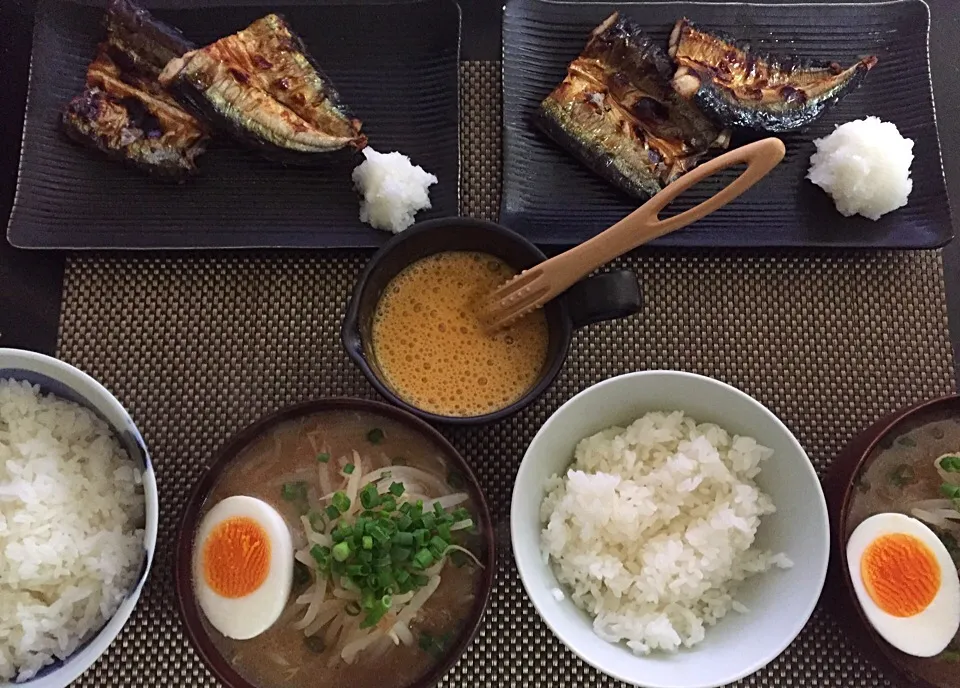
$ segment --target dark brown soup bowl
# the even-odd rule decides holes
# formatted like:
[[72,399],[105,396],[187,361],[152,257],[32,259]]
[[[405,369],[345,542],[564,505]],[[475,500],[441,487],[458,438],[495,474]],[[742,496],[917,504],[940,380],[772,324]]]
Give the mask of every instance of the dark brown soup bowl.
[[214,490],[224,470],[261,436],[284,422],[323,412],[354,411],[389,419],[418,434],[438,448],[452,470],[460,471],[464,489],[469,494],[478,519],[478,529],[484,543],[480,558],[484,568],[478,573],[477,593],[472,605],[459,626],[459,634],[442,656],[422,676],[401,688],[428,688],[435,685],[459,659],[479,629],[493,585],[495,564],[495,549],[491,517],[481,489],[473,471],[452,445],[438,432],[423,421],[400,409],[380,402],[347,398],[331,398],[305,402],[279,410],[237,433],[222,446],[195,487],[182,515],[176,542],[174,570],[176,595],[182,620],[191,643],[207,667],[228,688],[262,688],[242,676],[218,650],[203,619],[194,591],[192,565],[195,536],[209,496]]
[[392,238],[375,254],[359,278],[342,325],[342,341],[347,353],[381,395],[393,403],[430,421],[457,424],[480,424],[498,420],[524,408],[548,388],[563,366],[575,329],[598,322],[633,315],[641,309],[642,301],[637,276],[631,271],[619,271],[597,275],[581,281],[544,307],[549,336],[546,360],[534,384],[516,401],[505,407],[484,415],[460,417],[434,414],[409,404],[387,384],[372,351],[372,320],[381,295],[391,280],[409,265],[427,256],[450,251],[477,251],[498,257],[517,271],[525,270],[545,260],[546,255],[525,238],[509,229],[491,222],[467,218],[446,218],[419,223]]
[[[849,535],[862,520],[875,513],[893,511],[908,513],[910,502],[916,498],[906,493],[920,485],[927,495],[927,481],[936,480],[932,462],[937,456],[960,448],[956,446],[940,451],[940,445],[950,440],[933,436],[918,441],[914,438],[932,423],[953,419],[960,423],[960,396],[954,395],[910,406],[878,421],[853,439],[836,457],[824,482],[824,490],[831,519],[831,558],[826,593],[830,609],[865,653],[880,667],[901,681],[896,684],[928,688],[960,688],[960,664],[945,665],[942,660],[924,659],[905,654],[884,640],[868,621],[859,602],[849,573],[846,548]],[[909,473],[904,474],[901,465],[911,467]],[[935,486],[930,498],[938,497]],[[901,458],[893,470],[887,469]]]

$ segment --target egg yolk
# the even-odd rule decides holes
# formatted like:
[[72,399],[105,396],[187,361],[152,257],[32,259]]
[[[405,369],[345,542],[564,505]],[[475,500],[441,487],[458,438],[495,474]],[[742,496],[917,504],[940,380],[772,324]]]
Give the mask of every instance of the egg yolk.
[[227,598],[240,598],[252,593],[262,585],[268,575],[271,549],[267,533],[254,519],[246,517],[234,517],[225,520],[215,526],[206,541],[203,552],[203,570],[206,583],[215,593]]
[[882,611],[897,617],[909,617],[920,613],[932,602],[940,587],[941,572],[934,554],[918,537],[901,533],[882,535],[871,542],[865,550],[861,560],[861,574],[866,590],[871,598]]

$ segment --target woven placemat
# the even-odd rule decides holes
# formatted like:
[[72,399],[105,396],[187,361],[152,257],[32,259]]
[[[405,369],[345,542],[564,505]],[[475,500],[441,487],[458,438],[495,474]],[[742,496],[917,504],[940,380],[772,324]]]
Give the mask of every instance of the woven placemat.
[[[953,378],[940,255],[936,252],[751,254],[654,251],[620,260],[640,275],[648,303],[641,316],[589,328],[576,335],[567,365],[551,389],[525,412],[486,428],[442,429],[476,469],[498,522],[499,558],[496,587],[480,634],[441,686],[621,686],[585,665],[553,637],[527,600],[514,567],[507,534],[511,486],[524,449],[547,416],[574,393],[606,377],[633,370],[667,368],[699,372],[734,384],[766,404],[797,434],[821,473],[841,446],[875,418],[911,402],[950,392]],[[76,684],[83,687],[216,685],[183,636],[175,607],[171,574],[172,542],[180,509],[211,454],[229,435],[272,409],[319,396],[374,396],[373,391],[340,349],[339,326],[352,285],[369,253],[340,251],[303,254],[213,254],[152,257],[81,255],[68,260],[58,355],[101,380],[131,410],[153,453],[162,501],[157,561],[138,608],[120,638]],[[499,204],[499,66],[493,63],[466,63],[463,68],[463,213],[494,218]],[[852,648],[822,608],[794,644],[776,661],[739,686],[875,687],[892,685]]]

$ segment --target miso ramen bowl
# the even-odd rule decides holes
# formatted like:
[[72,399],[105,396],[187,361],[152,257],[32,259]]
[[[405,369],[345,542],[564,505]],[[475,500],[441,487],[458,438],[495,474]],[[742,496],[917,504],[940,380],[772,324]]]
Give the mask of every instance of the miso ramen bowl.
[[[437,431],[405,411],[374,401],[341,398],[315,400],[285,408],[240,431],[219,450],[193,491],[182,518],[176,547],[175,582],[179,608],[189,639],[209,670],[228,688],[291,688],[310,686],[326,688],[427,688],[436,684],[460,657],[478,630],[493,584],[495,556],[491,518],[481,490],[469,465]],[[308,482],[332,469],[347,482],[355,475],[373,478],[373,471],[391,471],[385,478],[407,481],[410,474],[419,470],[426,495],[431,479],[455,487],[474,524],[458,541],[471,551],[480,565],[462,558],[457,564],[448,559],[438,573],[440,583],[409,624],[410,639],[396,639],[361,651],[353,664],[342,662],[339,645],[321,642],[329,626],[318,632],[310,642],[294,623],[303,619],[306,608],[296,602],[314,580],[296,581],[280,618],[261,634],[248,640],[232,640],[215,630],[198,603],[193,561],[199,524],[215,503],[230,496],[245,495],[265,501],[281,515],[296,545],[305,509],[290,501],[290,479]],[[307,498],[311,500],[331,488],[320,477]],[[350,616],[360,619],[359,605]]]
[[[878,666],[899,679],[897,685],[925,688],[960,688],[960,633],[941,655],[928,658],[916,657],[902,652],[883,639],[870,623],[858,599],[849,571],[846,543],[854,529],[869,516],[886,512],[902,513],[913,516],[918,501],[939,498],[940,477],[933,463],[937,457],[947,453],[960,453],[960,396],[949,396],[908,407],[878,421],[855,437],[836,457],[824,484],[831,520],[831,562],[826,594],[831,598],[830,609],[862,649]],[[958,539],[945,543],[955,563],[960,562],[960,554],[955,547]]]

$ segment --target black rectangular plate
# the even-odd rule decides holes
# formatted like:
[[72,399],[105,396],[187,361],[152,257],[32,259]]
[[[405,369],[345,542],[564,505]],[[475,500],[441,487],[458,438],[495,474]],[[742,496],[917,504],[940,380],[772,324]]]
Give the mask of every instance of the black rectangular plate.
[[[41,0],[37,11],[25,127],[17,192],[7,235],[11,244],[24,248],[123,248],[376,247],[390,236],[359,222],[359,200],[351,184],[351,169],[362,160],[333,162],[318,168],[287,167],[265,160],[220,135],[198,161],[200,175],[180,185],[158,182],[73,144],[59,130],[59,115],[64,104],[82,89],[86,68],[101,37],[102,4]],[[202,0],[146,2],[159,18],[181,29],[189,40],[202,45],[236,31],[271,11],[283,14],[336,85],[345,101],[362,121],[372,147],[382,152],[399,150],[440,179],[430,190],[433,209],[418,214],[419,219],[457,214],[459,197],[458,87],[460,11],[454,0],[308,0],[308,5],[284,0],[278,5]]]
[[[788,152],[783,162],[769,176],[737,200],[694,225],[657,240],[656,244],[673,246],[934,248],[946,244],[953,235],[941,160],[928,61],[929,10],[923,0],[906,0],[873,4],[763,4],[690,2],[559,2],[552,0],[507,0],[503,25],[504,190],[500,221],[538,243],[565,245],[585,240],[632,211],[638,204],[585,169],[531,126],[530,119],[539,103],[564,77],[568,63],[580,53],[591,30],[617,9],[665,45],[674,21],[685,16],[702,25],[752,42],[759,50],[851,63],[863,55],[876,54],[880,60],[861,86],[805,130],[781,135]],[[805,179],[815,139],[826,135],[841,123],[871,115],[896,123],[902,135],[914,139],[913,188],[908,205],[873,221],[857,216],[845,219],[835,209],[829,195]],[[732,172],[696,186],[671,206],[671,211],[688,209],[711,195],[736,174]],[[738,134],[733,143],[747,140]]]

